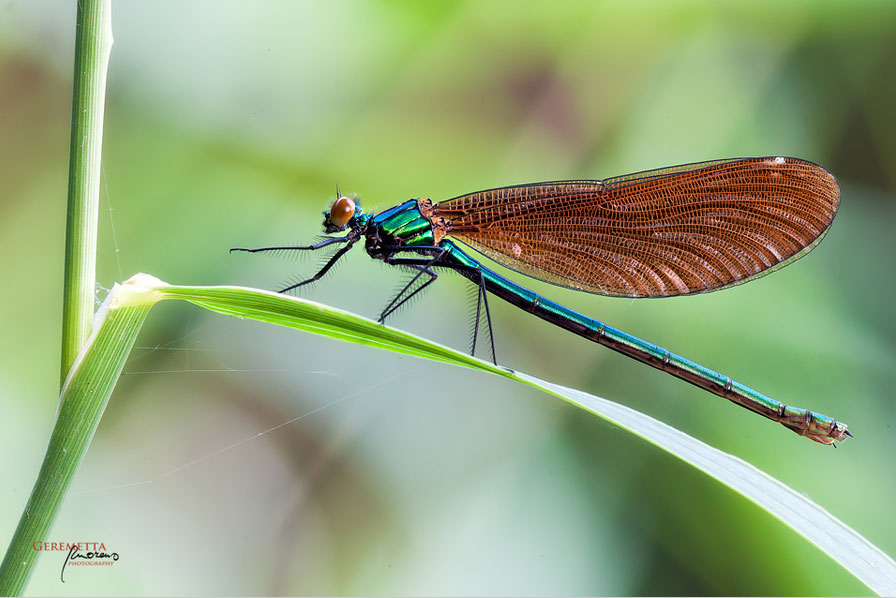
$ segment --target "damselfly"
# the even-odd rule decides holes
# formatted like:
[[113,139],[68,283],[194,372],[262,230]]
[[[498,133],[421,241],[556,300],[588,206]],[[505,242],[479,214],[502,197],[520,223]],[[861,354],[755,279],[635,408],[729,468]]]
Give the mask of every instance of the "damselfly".
[[487,291],[549,322],[682,379],[755,412],[817,442],[829,445],[850,435],[845,424],[809,410],[788,406],[703,366],[549,300],[492,271],[464,251],[454,239],[513,270],[561,286],[603,295],[627,297],[656,297],[694,294],[730,287],[761,276],[803,256],[822,240],[838,209],[841,191],[834,177],[818,165],[795,158],[763,157],[719,160],[653,170],[601,180],[571,180],[511,186],[476,192],[436,203],[428,199],[413,199],[374,215],[366,214],[350,197],[339,197],[323,217],[326,234],[348,232],[310,245],[231,250],[255,252],[320,249],[335,244],[344,244],[313,277],[283,289],[282,293],[318,280],[362,238],[370,257],[414,270],[415,276],[380,314],[380,322],[438,278],[437,268],[454,270],[478,286],[475,332],[483,309],[491,330]]

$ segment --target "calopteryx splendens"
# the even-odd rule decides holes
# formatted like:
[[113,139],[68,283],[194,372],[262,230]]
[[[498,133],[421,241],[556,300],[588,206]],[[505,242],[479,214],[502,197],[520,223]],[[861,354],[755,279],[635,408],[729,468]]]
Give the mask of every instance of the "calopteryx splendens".
[[287,287],[284,292],[320,279],[355,243],[363,239],[369,256],[416,271],[415,276],[381,313],[381,321],[436,279],[436,267],[456,271],[479,286],[476,331],[482,306],[489,321],[486,291],[554,324],[684,380],[753,411],[815,441],[828,445],[851,436],[846,425],[822,414],[784,404],[705,367],[551,301],[490,270],[459,247],[455,239],[512,270],[558,285],[602,295],[629,297],[660,297],[701,293],[741,284],[800,258],[821,241],[837,211],[841,194],[835,178],[821,166],[796,158],[764,157],[719,160],[647,171],[603,180],[569,180],[504,187],[472,193],[436,203],[428,199],[412,199],[375,215],[365,214],[352,198],[340,196],[324,215],[325,233],[348,232],[307,246],[235,248],[231,251],[315,250],[334,244],[344,244],[312,278]]

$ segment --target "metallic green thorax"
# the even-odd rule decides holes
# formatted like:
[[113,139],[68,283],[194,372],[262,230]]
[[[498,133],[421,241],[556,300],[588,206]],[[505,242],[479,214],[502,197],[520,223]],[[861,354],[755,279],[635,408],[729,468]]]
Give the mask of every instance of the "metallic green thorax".
[[435,245],[431,221],[423,216],[419,209],[417,200],[410,200],[372,217],[367,234],[367,248],[368,252],[396,247],[418,246],[431,247]]

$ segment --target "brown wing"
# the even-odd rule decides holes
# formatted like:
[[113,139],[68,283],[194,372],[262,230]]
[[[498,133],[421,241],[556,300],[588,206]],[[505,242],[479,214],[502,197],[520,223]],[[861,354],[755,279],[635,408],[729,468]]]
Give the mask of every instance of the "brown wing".
[[434,204],[431,218],[438,228],[509,268],[558,285],[605,295],[635,297],[684,295],[714,290],[740,283],[804,255],[820,241],[839,207],[840,189],[834,177],[818,165],[794,158],[767,157],[712,161],[643,172],[600,181],[564,181],[514,186],[478,192]]

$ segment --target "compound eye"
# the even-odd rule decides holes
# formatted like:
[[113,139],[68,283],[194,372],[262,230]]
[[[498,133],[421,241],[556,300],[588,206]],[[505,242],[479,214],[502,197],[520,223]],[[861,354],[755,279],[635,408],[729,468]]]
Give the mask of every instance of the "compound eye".
[[344,227],[355,214],[355,203],[351,198],[343,196],[336,200],[330,209],[329,214],[329,221],[334,225],[338,227]]

